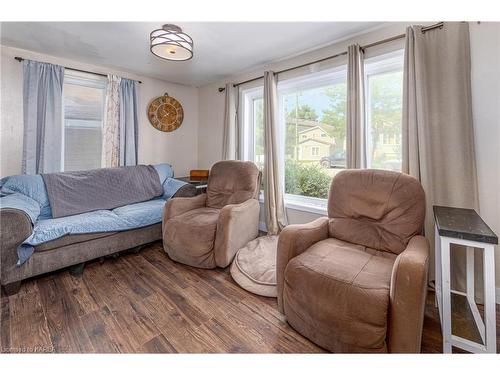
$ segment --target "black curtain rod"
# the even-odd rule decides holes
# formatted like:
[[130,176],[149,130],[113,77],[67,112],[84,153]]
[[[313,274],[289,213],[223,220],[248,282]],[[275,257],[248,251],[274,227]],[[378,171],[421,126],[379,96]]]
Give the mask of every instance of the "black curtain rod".
[[[95,75],[107,77],[107,74],[93,72],[85,70],[78,69],[69,67],[64,67],[67,69],[79,72],[86,73],[94,74]],[[15,60],[21,62],[26,59],[21,57],[17,57],[16,55]],[[136,80],[134,81],[136,81],[141,84],[142,84],[142,81]]]
[[[347,51],[345,51],[340,53],[303,64],[296,66],[288,68],[275,72],[275,74],[279,74],[311,65],[318,63],[335,58],[341,56],[347,55]],[[396,40],[404,38],[407,34],[400,34],[395,36],[378,41],[361,47],[362,50],[373,47],[378,45],[387,43]],[[441,22],[422,28],[421,30],[423,33],[429,30],[438,28],[442,28],[444,24],[443,22]],[[244,84],[258,80],[262,79],[264,75],[257,77],[240,82],[234,84],[233,87],[237,87]],[[217,91],[221,92],[225,91],[225,87],[220,87]]]

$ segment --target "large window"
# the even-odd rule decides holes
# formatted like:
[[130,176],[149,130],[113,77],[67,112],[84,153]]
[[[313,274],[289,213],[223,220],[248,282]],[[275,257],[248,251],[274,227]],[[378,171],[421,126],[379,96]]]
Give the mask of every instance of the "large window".
[[284,146],[285,194],[289,200],[305,197],[326,199],[332,178],[337,172],[346,166],[345,152],[346,144],[346,70],[344,68],[330,73],[282,83],[279,88],[281,124],[284,134]]
[[368,168],[386,169],[400,171],[402,163],[401,136],[402,126],[403,56],[402,51],[392,54],[378,57],[366,61],[365,68],[367,139],[366,153]]
[[[283,157],[280,161],[284,172],[284,184],[287,201],[297,201],[298,197],[309,198],[308,204],[324,206],[323,200],[327,197],[331,180],[336,173],[346,166],[345,152],[346,144],[346,67],[328,73],[285,82],[279,85],[279,105],[280,132],[283,142]],[[262,171],[264,160],[263,91],[261,87],[243,92],[244,124],[244,151],[245,159],[254,161]]]
[[102,127],[106,81],[105,78],[99,76],[74,73],[68,70],[65,75],[63,92],[64,98],[64,114],[65,118],[64,125],[64,171],[86,170],[97,168],[101,168]]
[[[278,86],[279,106],[279,130],[281,142],[281,158],[280,163],[284,177],[285,200],[288,206],[299,205],[324,209],[332,178],[341,170],[346,167],[347,124],[346,120],[347,104],[347,70],[345,66],[331,71],[314,74],[291,80],[281,81]],[[365,152],[369,168],[401,170],[402,73],[403,55],[401,51],[366,60],[365,64],[366,144]],[[253,160],[262,170],[264,159],[263,126],[263,88],[242,91],[244,156],[246,160]]]

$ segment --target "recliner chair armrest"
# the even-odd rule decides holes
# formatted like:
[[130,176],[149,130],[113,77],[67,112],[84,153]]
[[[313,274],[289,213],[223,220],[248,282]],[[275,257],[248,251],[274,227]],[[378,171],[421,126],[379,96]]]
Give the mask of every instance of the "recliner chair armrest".
[[163,224],[169,219],[173,217],[178,216],[184,213],[198,208],[205,207],[206,203],[206,194],[202,194],[197,196],[191,197],[178,197],[169,199],[166,203],[164,207],[163,218]]
[[0,211],[0,262],[1,268],[0,272],[2,285],[12,282],[9,276],[15,268],[18,260],[17,249],[32,233],[33,229],[33,225],[30,218],[26,212],[12,208],[2,208]]
[[427,282],[430,250],[428,240],[424,237],[419,235],[412,238],[409,242],[406,249],[397,256],[392,272],[390,291],[390,307],[387,338],[389,352],[396,353],[420,353],[421,339],[427,292]]
[[294,225],[289,225],[283,229],[279,236],[277,254],[276,270],[278,307],[280,312],[284,314],[283,303],[283,291],[286,266],[292,258],[298,256],[314,244],[329,237],[329,231],[328,227],[329,219],[325,216],[306,224]]
[[220,212],[217,227],[214,250],[215,260],[216,265],[223,268],[227,267],[232,261],[237,251],[258,236],[260,206],[257,199],[250,199],[240,204],[232,204],[224,206]]

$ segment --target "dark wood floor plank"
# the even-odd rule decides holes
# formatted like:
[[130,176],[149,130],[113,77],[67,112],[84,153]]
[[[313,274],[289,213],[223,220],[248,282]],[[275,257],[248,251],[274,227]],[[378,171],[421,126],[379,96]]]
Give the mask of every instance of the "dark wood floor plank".
[[155,285],[170,302],[174,304],[177,308],[188,320],[197,325],[209,320],[211,317],[204,311],[186,297],[184,290],[187,289],[187,284],[183,289],[183,286],[177,284],[175,279],[170,278],[170,274],[157,268],[158,267],[142,257],[142,259],[136,259],[136,267],[138,267],[147,275],[147,279],[150,283]]
[[[297,333],[287,324],[284,316],[278,312],[276,299],[257,296],[243,290],[232,280],[229,269],[203,270],[172,262],[164,252],[159,241],[137,254],[125,254],[115,259],[88,263],[82,277],[76,278],[62,271],[24,282],[19,293],[13,296],[2,296],[0,329],[2,351],[49,351],[53,349],[58,352],[139,353],[314,353],[324,351]],[[438,314],[433,302],[433,294],[429,293],[425,315],[422,343],[422,353],[439,353],[443,350]],[[497,306],[497,326],[500,326],[500,306]]]
[[60,275],[60,281],[68,292],[68,293],[73,301],[73,305],[79,316],[83,316],[96,311],[99,310],[99,306],[89,291],[87,286],[82,276],[78,277],[74,277],[68,272],[62,272]]
[[37,282],[50,334],[51,340],[56,351],[66,353],[85,353],[93,351],[93,347],[85,329],[75,308],[72,300],[64,287],[64,284],[60,282],[60,277],[53,278],[40,278]]
[[0,302],[1,306],[0,315],[0,352],[9,352],[11,347],[10,330],[10,313],[9,298],[6,296],[1,296]]
[[134,348],[138,348],[158,334],[157,328],[148,317],[142,305],[142,299],[132,292],[126,282],[115,276],[112,272],[113,267],[107,267],[105,263],[98,267],[94,267],[86,270],[87,274],[86,281],[87,285],[94,295],[99,295],[98,299],[104,302],[114,319],[120,328],[121,334],[125,336],[127,341],[131,342]]
[[230,351],[226,344],[203,325],[195,325],[191,322],[185,319],[176,309],[168,312],[163,324],[159,329],[176,350],[178,353],[224,353]]
[[[10,352],[51,352],[58,349],[53,346],[47,322],[39,292],[34,282],[30,281],[25,289],[14,295],[9,297],[10,317]],[[8,327],[2,326],[2,330]]]
[[92,344],[95,353],[119,353],[122,351],[120,345],[116,342],[114,337],[110,336],[108,326],[102,317],[100,311],[94,311],[84,315],[81,319],[86,331]]
[[176,349],[172,345],[164,336],[165,335],[161,334],[156,336],[152,339],[146,343],[140,348],[140,352],[145,353],[177,353]]
[[99,314],[105,325],[107,333],[111,340],[118,348],[120,353],[133,353],[137,352],[136,347],[138,344],[130,339],[130,335],[128,331],[123,331],[122,327],[118,323],[112,313],[107,306],[105,306],[99,310]]

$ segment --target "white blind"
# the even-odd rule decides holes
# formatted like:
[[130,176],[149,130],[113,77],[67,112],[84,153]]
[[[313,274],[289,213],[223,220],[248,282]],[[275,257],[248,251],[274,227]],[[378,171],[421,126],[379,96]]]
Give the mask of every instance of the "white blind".
[[65,73],[64,90],[64,114],[65,118],[64,135],[64,170],[69,171],[95,169],[101,167],[102,133],[102,126],[103,118],[106,81],[105,77],[88,74],[79,74],[69,71]]

